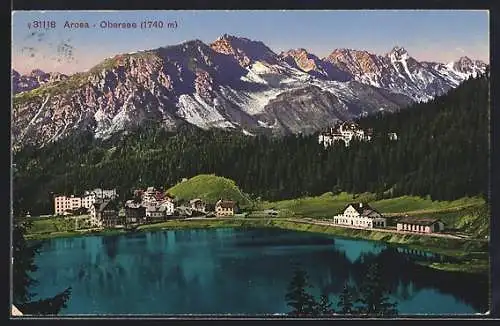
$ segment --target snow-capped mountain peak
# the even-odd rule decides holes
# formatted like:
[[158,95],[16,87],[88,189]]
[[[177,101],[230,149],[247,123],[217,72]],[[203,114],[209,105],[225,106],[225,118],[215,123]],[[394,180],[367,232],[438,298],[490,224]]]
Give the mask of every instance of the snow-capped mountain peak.
[[401,62],[406,60],[410,58],[410,57],[407,51],[404,47],[396,46],[389,52],[388,56],[390,57],[392,63],[393,62]]

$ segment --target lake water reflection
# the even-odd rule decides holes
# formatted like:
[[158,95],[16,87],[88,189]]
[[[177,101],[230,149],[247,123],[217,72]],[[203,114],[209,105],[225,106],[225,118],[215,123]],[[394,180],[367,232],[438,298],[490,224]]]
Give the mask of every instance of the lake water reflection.
[[346,280],[355,285],[362,281],[368,265],[376,260],[382,265],[385,284],[391,289],[392,299],[397,301],[400,314],[469,314],[488,310],[488,278],[442,272],[418,266],[414,262],[419,259],[441,259],[437,256],[388,246],[382,243],[338,238],[308,233],[273,229],[243,229],[221,228],[160,231],[113,236],[96,236],[52,239],[45,242],[36,260],[39,269],[34,275],[40,284],[33,290],[43,297],[54,295],[68,286],[72,287],[72,295],[67,307],[61,314],[207,314],[240,313],[249,314],[284,313],[289,311],[284,299],[287,286],[291,278],[294,264],[299,263],[308,273],[316,295],[327,293],[335,304]]

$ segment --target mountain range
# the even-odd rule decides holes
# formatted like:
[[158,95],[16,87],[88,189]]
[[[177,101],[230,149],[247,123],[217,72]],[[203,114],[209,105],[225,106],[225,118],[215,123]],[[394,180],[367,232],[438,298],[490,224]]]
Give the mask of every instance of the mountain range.
[[262,42],[224,34],[209,45],[197,40],[156,49],[117,55],[106,59],[87,71],[68,76],[36,70],[27,75],[12,71],[13,108],[12,113],[12,133],[14,149],[29,144],[40,146],[80,130],[91,130],[97,138],[105,138],[120,132],[125,132],[148,121],[161,122],[168,130],[175,130],[180,124],[189,123],[205,129],[212,128],[236,129],[250,136],[260,133],[280,135],[292,133],[310,133],[331,125],[338,120],[346,120],[380,111],[394,111],[416,101],[426,101],[447,92],[468,78],[484,73],[487,67],[486,63],[464,57],[447,64],[435,62],[419,62],[402,47],[397,46],[385,55],[377,55],[366,51],[347,49],[336,49],[322,59],[302,48],[279,53],[274,52]]

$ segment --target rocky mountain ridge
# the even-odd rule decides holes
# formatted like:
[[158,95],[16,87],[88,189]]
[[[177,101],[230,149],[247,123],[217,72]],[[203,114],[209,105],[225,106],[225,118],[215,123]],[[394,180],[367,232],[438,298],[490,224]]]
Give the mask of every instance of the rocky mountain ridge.
[[487,65],[465,58],[451,64],[420,62],[414,59],[402,48],[396,48],[383,57],[364,51],[337,49],[323,60],[303,49],[293,50],[277,54],[261,42],[225,34],[209,45],[197,40],[151,50],[118,55],[108,58],[88,71],[69,76],[59,75],[49,76],[38,70],[27,78],[13,72],[13,93],[19,92],[13,97],[12,128],[14,146],[18,148],[28,143],[40,146],[80,130],[90,130],[98,137],[105,138],[115,133],[124,131],[148,121],[159,121],[168,129],[175,129],[178,124],[186,122],[202,128],[230,128],[252,135],[263,132],[269,134],[310,133],[339,121],[379,111],[394,111],[414,101],[427,100],[454,87],[470,76],[482,73]]

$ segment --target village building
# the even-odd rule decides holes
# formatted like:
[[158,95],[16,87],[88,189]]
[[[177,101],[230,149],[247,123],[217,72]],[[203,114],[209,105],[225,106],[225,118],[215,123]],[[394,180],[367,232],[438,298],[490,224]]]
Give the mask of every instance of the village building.
[[205,213],[206,211],[206,206],[205,202],[198,198],[190,200],[190,203],[191,209],[196,211]]
[[443,231],[445,227],[443,222],[438,219],[434,218],[420,218],[407,216],[400,218],[397,222],[397,231],[402,231],[420,233],[432,233],[439,232]]
[[89,208],[96,202],[96,198],[95,194],[93,195],[87,194],[89,195],[84,195],[81,199],[81,206],[87,209],[91,209]]
[[62,195],[60,196],[55,196],[54,199],[54,207],[55,215],[64,215],[71,214],[72,211],[82,207],[82,202],[80,197],[77,197],[73,195],[69,196]]
[[154,187],[148,187],[142,194],[142,201],[143,203],[147,203],[156,201],[156,196],[155,198],[156,190]]
[[85,191],[82,197],[73,195],[69,196],[62,195],[54,197],[54,209],[55,215],[68,215],[77,210],[83,207],[90,211],[91,206],[96,203],[101,202],[106,199],[110,199],[111,200],[117,198],[116,189],[109,190],[105,190],[98,188],[91,191]]
[[215,208],[216,216],[233,216],[237,211],[237,204],[235,201],[227,200],[223,200],[221,199],[216,203]]
[[142,194],[142,198],[141,198],[143,205],[147,206],[148,205],[155,205],[159,204],[165,200],[166,198],[163,192],[162,192],[158,190],[154,188],[156,187],[148,187]]
[[165,217],[174,215],[175,207],[174,202],[168,199],[161,202],[161,204],[159,206],[160,211],[162,211],[163,212]]
[[125,219],[127,224],[136,223],[140,223],[144,221],[146,217],[146,208],[143,206],[139,204],[134,203],[131,199],[125,203]]
[[147,206],[146,207],[146,219],[149,221],[155,221],[164,219],[165,215],[165,211],[160,209],[160,206],[154,205],[149,205]]
[[[366,130],[361,129],[357,123],[351,121],[347,121],[336,125],[325,132],[320,133],[318,140],[319,144],[323,144],[325,148],[331,146],[337,142],[341,142],[347,147],[349,146],[351,141],[354,140],[367,142],[372,140],[373,136],[373,129],[370,128]],[[392,141],[398,141],[398,135],[394,132],[388,132],[387,137]]]
[[118,208],[114,201],[110,200],[105,200],[100,203],[95,203],[91,206],[90,213],[91,216],[90,221],[93,226],[102,227],[113,227],[119,224]]
[[346,147],[348,146],[353,139],[361,141],[370,141],[372,138],[372,130],[368,130],[366,131],[362,129],[355,123],[351,121],[347,121],[336,125],[327,132],[321,133],[318,138],[319,143],[324,145],[325,148],[331,146],[336,142],[343,142]]
[[334,216],[334,224],[353,226],[353,227],[374,228],[383,228],[387,226],[387,222],[385,218],[378,212],[374,209],[370,207],[367,203],[351,203],[346,206],[342,213]]
[[113,200],[117,198],[118,196],[116,190],[117,189],[107,189],[95,188],[95,189],[87,191],[84,192],[84,196],[89,196],[92,198],[104,200],[106,199]]

